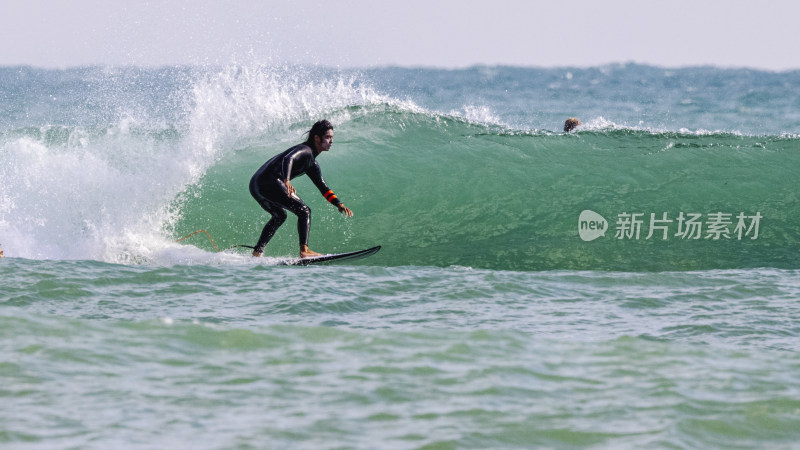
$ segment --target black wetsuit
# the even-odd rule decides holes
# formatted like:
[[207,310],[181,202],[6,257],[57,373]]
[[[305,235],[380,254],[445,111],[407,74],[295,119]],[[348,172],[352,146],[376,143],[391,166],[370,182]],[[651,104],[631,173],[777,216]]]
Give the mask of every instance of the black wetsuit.
[[322,177],[320,168],[315,158],[314,151],[306,144],[299,144],[273,157],[258,169],[251,179],[249,188],[252,196],[272,216],[265,226],[253,251],[261,253],[266,245],[287,218],[286,209],[298,216],[298,231],[300,245],[307,245],[310,223],[310,209],[297,195],[289,196],[284,180],[294,178],[299,175],[306,173],[326,199],[336,207],[341,203],[334,193],[325,183]]

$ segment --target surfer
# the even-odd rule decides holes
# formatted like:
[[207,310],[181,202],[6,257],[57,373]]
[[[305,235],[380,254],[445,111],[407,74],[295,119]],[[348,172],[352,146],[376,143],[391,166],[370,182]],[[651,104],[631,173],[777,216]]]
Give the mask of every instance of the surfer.
[[583,124],[582,123],[579,119],[573,117],[566,119],[564,126],[564,132],[570,132],[579,126]]
[[0,258],[3,258],[4,256],[4,254],[1,245],[0,247]]
[[320,120],[314,124],[308,133],[308,138],[304,143],[296,145],[273,157],[258,169],[251,179],[249,187],[251,194],[263,209],[271,214],[271,219],[266,224],[252,253],[254,257],[261,257],[264,248],[287,217],[286,210],[290,211],[298,217],[298,229],[300,249],[300,256],[304,258],[321,255],[308,248],[308,237],[310,225],[310,209],[298,196],[290,180],[304,173],[308,176],[326,199],[348,217],[353,217],[352,211],[343,204],[325,183],[316,159],[322,152],[329,151],[332,145],[334,133],[332,124],[326,120]]

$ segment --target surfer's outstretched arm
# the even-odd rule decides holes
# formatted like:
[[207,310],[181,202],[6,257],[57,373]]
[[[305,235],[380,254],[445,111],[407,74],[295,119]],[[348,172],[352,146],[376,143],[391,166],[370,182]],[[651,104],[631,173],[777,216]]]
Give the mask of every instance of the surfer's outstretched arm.
[[328,202],[337,207],[340,213],[344,214],[348,217],[352,217],[353,213],[350,209],[343,205],[336,195],[334,193],[327,185],[322,177],[319,166],[316,162],[308,169],[306,173],[308,176],[317,187],[322,195]]

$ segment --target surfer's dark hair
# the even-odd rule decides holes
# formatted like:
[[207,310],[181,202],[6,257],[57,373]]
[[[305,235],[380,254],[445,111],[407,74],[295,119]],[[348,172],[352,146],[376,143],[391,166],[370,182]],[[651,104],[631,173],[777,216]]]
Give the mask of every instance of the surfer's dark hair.
[[308,137],[305,143],[314,149],[314,136],[318,136],[322,139],[328,130],[332,130],[334,128],[332,124],[327,120],[323,119],[324,120],[317,121],[307,133]]
[[564,132],[570,132],[576,128],[577,126],[582,125],[582,123],[579,119],[571,117],[566,120],[564,126]]

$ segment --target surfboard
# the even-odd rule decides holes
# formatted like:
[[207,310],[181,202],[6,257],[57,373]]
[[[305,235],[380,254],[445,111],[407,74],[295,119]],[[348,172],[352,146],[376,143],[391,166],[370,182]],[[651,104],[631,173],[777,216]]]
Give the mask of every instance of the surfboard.
[[303,266],[346,261],[364,258],[372,255],[378,252],[381,248],[381,246],[376,246],[367,249],[343,253],[331,254],[327,254],[319,256],[306,258],[286,258],[278,261],[278,265],[286,265]]

